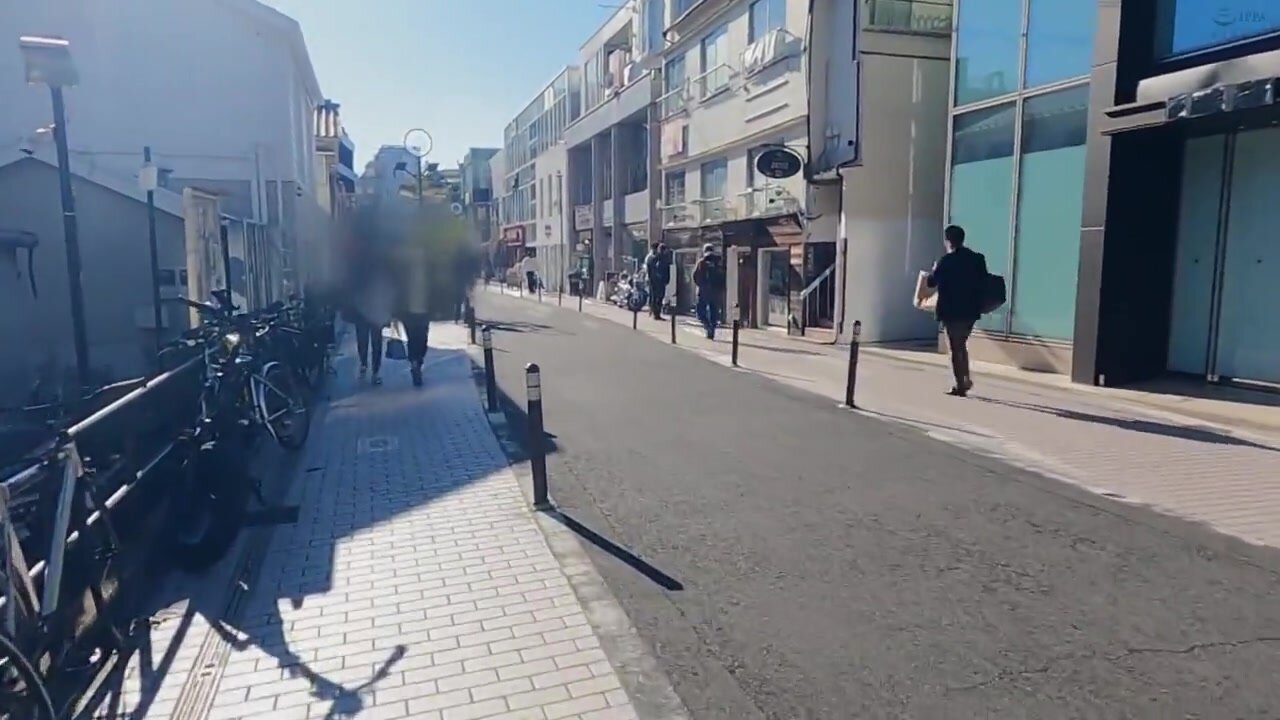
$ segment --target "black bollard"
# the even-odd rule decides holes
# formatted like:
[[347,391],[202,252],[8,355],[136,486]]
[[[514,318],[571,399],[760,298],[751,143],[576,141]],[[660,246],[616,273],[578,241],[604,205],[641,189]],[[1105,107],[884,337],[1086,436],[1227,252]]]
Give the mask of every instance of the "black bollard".
[[583,308],[583,298],[584,294],[583,289],[580,285],[578,296],[578,312],[582,312]]
[[542,394],[539,365],[531,363],[526,366],[526,382],[529,450],[533,482],[533,507],[538,510],[547,510],[551,507],[548,497],[545,438],[542,403]]
[[739,367],[739,341],[740,321],[735,319],[732,324],[732,340],[731,361],[733,367]]
[[854,401],[857,375],[858,358],[860,346],[861,320],[854,322],[852,330],[848,362],[847,380],[845,394],[845,406],[849,408],[857,408]]
[[488,411],[495,414],[499,410],[494,366],[494,355],[492,341],[492,330],[487,324],[482,331],[482,339],[486,388]]
[[633,318],[632,327],[635,331],[638,327],[638,310],[633,308]]
[[538,302],[541,303],[543,298],[543,288],[540,278],[537,284],[537,292]]
[[670,314],[670,340],[671,344],[677,344],[677,314],[674,308],[673,308]]
[[562,280],[558,289],[557,293],[557,297],[558,307],[563,307],[563,286],[564,282]]
[[474,306],[467,302],[465,312],[469,335],[469,344],[474,345],[476,344],[476,318]]

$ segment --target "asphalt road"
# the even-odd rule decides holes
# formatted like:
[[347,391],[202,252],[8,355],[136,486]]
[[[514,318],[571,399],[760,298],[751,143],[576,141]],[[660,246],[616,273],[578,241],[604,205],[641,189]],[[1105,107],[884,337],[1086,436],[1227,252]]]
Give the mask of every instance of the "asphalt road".
[[667,589],[613,557],[592,548],[594,562],[696,718],[1280,718],[1280,608],[1275,558],[1250,561],[1211,550],[1207,531],[1158,518],[928,438],[917,431],[841,410],[833,402],[713,363],[610,322],[522,300],[480,293],[477,314],[500,324],[495,339],[500,390],[523,402],[525,362],[542,366],[546,423],[557,447],[548,462],[553,498],[564,511],[680,582],[682,589]]

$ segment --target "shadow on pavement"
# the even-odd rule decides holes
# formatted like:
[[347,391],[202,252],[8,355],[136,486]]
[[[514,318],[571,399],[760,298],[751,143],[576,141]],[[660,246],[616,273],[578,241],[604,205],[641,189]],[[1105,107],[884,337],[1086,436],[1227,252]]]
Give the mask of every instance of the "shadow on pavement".
[[[191,652],[191,632],[199,615],[207,620],[210,630],[231,651],[222,656],[207,653],[208,635],[200,645],[200,662],[223,666],[234,652],[255,648],[274,659],[283,679],[301,679],[314,702],[329,702],[327,718],[352,717],[366,709],[365,697],[409,652],[404,644],[386,644],[384,658],[351,668],[343,656],[343,645],[323,642],[320,616],[336,576],[390,576],[391,570],[369,567],[379,560],[354,560],[337,567],[336,550],[340,542],[409,511],[427,505],[507,467],[505,458],[454,464],[443,474],[432,466],[448,458],[456,443],[447,436],[459,420],[447,407],[460,403],[475,407],[474,391],[466,383],[471,362],[463,350],[431,348],[426,361],[426,387],[410,387],[406,362],[389,361],[384,364],[385,385],[378,387],[355,381],[354,352],[339,358],[338,377],[331,384],[328,412],[316,415],[312,437],[304,456],[290,458],[288,467],[264,469],[288,480],[268,492],[268,503],[286,502],[292,482],[301,513],[296,524],[266,529],[257,538],[246,529],[234,552],[202,576],[171,574],[157,578],[159,593],[144,604],[140,617],[150,619],[131,655],[121,660],[119,673],[105,683],[87,715],[104,720],[167,717],[171,708],[155,699],[181,652]],[[179,625],[163,635],[166,647],[157,659],[158,628],[169,621]],[[191,667],[188,687],[198,675],[214,674],[208,666]],[[124,672],[134,659],[138,679],[128,687]],[[386,445],[363,442],[371,437],[394,438]],[[213,690],[221,692],[235,676],[226,675]],[[298,613],[314,598],[317,611]],[[367,402],[368,393],[382,397]]]
[[552,518],[593,545],[614,557],[664,589],[670,591],[681,591],[685,588],[681,582],[648,563],[625,548],[616,544],[587,527],[562,510],[558,509],[547,514]]
[[1237,446],[1276,452],[1280,452],[1280,448],[1258,443],[1207,427],[1195,427],[1142,419],[1113,417],[1080,411],[1034,404],[977,397],[972,397],[978,401],[1046,414],[1070,420],[1110,426],[1125,430],[1216,445]]

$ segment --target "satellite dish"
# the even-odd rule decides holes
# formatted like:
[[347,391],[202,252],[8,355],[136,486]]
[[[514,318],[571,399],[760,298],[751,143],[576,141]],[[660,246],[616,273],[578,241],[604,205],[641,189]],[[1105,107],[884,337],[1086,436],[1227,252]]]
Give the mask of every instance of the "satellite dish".
[[464,208],[460,203],[455,202],[450,205],[451,212],[455,215],[462,215]]
[[431,151],[433,147],[433,140],[431,136],[425,129],[416,128],[408,131],[404,138],[404,146],[411,154],[420,159],[428,155]]

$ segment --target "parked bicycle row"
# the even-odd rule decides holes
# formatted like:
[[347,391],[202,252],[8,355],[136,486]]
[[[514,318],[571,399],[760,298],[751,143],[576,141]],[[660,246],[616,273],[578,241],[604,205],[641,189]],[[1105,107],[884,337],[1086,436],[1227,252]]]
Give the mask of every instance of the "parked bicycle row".
[[297,300],[252,313],[238,313],[226,291],[216,291],[212,303],[182,300],[199,315],[201,323],[164,349],[164,371],[58,435],[54,442],[37,450],[24,470],[0,482],[0,720],[59,720],[74,717],[91,701],[97,684],[129,650],[135,622],[126,599],[139,583],[125,566],[147,551],[124,553],[124,548],[163,548],[172,564],[192,573],[207,569],[229,552],[256,502],[263,503],[263,492],[248,468],[254,446],[265,440],[291,451],[303,447],[309,432],[311,400],[328,375],[333,313]]

